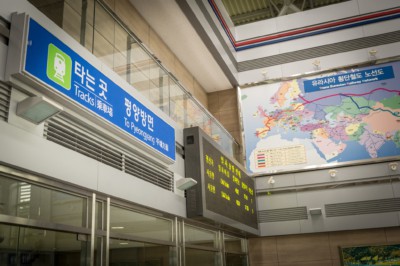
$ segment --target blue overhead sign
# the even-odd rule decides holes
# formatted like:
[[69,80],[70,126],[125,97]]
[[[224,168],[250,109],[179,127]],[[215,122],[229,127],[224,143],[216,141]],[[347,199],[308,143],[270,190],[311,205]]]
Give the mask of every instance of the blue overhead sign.
[[106,76],[40,25],[34,20],[30,19],[24,70],[31,75],[63,95],[106,120],[170,159],[175,160],[175,133],[174,128],[163,120]]
[[320,91],[322,90],[339,88],[373,82],[383,80],[394,78],[393,66],[387,66],[385,67],[381,67],[368,69],[360,71],[351,72],[335,75],[316,78],[304,81],[304,89],[306,93]]

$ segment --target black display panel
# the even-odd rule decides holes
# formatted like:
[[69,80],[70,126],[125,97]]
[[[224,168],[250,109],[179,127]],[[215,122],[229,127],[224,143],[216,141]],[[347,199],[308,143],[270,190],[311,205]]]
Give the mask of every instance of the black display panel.
[[213,140],[198,127],[184,129],[185,147],[185,169],[186,177],[190,177],[196,180],[198,184],[187,191],[187,212],[188,218],[204,218],[218,223],[222,223],[250,233],[257,234],[258,228],[256,202],[254,186],[254,180],[246,174],[241,165],[235,160],[223,152]]

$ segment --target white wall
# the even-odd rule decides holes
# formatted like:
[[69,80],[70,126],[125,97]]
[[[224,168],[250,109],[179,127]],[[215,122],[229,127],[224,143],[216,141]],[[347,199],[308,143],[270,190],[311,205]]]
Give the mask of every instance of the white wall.
[[[326,217],[325,204],[345,203],[398,198],[400,194],[399,169],[391,170],[387,162],[373,164],[337,168],[337,174],[334,178],[329,175],[329,169],[274,175],[275,183],[271,184],[268,183],[270,176],[256,178],[256,189],[259,194],[257,198],[257,206],[259,211],[300,207],[307,207],[308,219],[273,222],[265,222],[260,224],[261,235],[265,236],[295,234],[373,228],[400,226],[400,212],[393,208],[396,211],[377,213],[371,210],[371,213]],[[310,215],[309,210],[315,208],[321,208],[322,215]],[[389,182],[371,182],[375,180],[385,180],[393,180]]]

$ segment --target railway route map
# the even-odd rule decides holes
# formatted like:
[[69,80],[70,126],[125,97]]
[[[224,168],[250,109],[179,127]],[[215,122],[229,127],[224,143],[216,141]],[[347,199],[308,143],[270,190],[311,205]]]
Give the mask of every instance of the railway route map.
[[247,169],[253,173],[268,173],[298,170],[338,163],[346,163],[353,164],[367,160],[376,160],[393,157],[400,155],[400,61],[388,64],[378,65],[357,69],[349,69],[344,71],[248,88],[241,90],[241,97],[247,164]]

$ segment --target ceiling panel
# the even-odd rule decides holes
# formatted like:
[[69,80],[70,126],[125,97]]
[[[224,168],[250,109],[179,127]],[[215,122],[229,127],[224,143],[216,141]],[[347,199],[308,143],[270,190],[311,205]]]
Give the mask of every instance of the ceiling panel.
[[303,11],[329,5],[344,2],[350,0],[222,0],[223,3],[231,19],[235,26],[267,19]]

